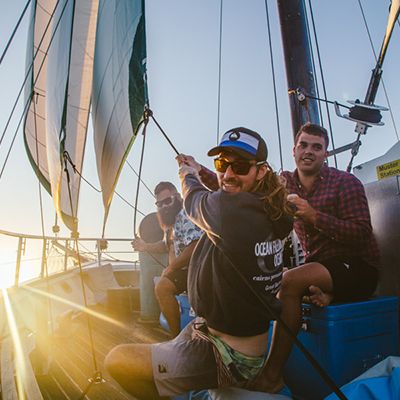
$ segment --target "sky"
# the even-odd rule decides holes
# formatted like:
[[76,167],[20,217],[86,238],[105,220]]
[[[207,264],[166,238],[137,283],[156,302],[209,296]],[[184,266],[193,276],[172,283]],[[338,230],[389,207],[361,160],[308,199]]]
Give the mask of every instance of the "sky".
[[[147,0],[146,5],[147,62],[150,105],[156,118],[180,153],[192,154],[198,161],[211,168],[211,160],[206,156],[207,150],[216,144],[218,135],[235,126],[245,126],[261,133],[269,146],[269,161],[276,170],[281,169],[280,160],[265,7],[265,0],[222,0],[222,21],[220,97],[220,110],[218,119],[218,106],[220,11],[221,2],[217,0]],[[374,47],[378,53],[384,36],[390,0],[315,0],[311,1],[328,99],[344,103],[348,100],[363,99],[375,61],[360,9],[362,3]],[[21,129],[15,130],[22,111],[20,102],[0,149],[0,167],[2,167],[13,136],[17,132],[15,142],[0,183],[0,229],[40,235],[42,231],[39,198],[39,185],[26,156]],[[279,119],[283,149],[283,169],[293,169],[292,147],[293,143],[285,73],[276,0],[267,0],[270,16],[271,34],[278,98]],[[23,80],[24,75],[27,34],[27,14],[0,68],[0,133],[2,133]],[[154,125],[150,124],[147,133],[142,178],[151,190],[159,181],[169,180],[179,186],[174,152]],[[101,195],[82,182],[79,212],[79,232],[81,237],[99,237],[101,233],[103,210]],[[386,126],[370,129],[364,138],[354,166],[385,153],[397,140],[390,113],[382,115]],[[383,77],[391,104],[395,124],[399,125],[400,108],[398,71],[400,58],[399,50],[400,32],[397,24],[385,60]],[[114,197],[105,236],[129,238],[133,236],[133,210],[118,197]],[[2,53],[26,1],[14,1],[0,0],[0,52]],[[354,123],[338,118],[330,107],[335,145],[339,147],[355,140]],[[134,203],[136,193],[137,177],[128,165],[122,172],[116,190],[130,203]],[[91,128],[89,128],[86,153],[82,175],[98,188]],[[48,194],[42,189],[45,233],[50,236],[54,221],[54,211]],[[144,215],[155,211],[154,199],[143,185],[140,189],[138,208]],[[139,134],[128,157],[129,162],[137,172],[143,139]],[[10,243],[0,236],[0,263],[15,259],[15,249],[11,250]],[[338,156],[338,168],[346,169],[350,156],[348,152]],[[388,105],[381,86],[375,104]],[[70,236],[63,227],[60,234]],[[326,113],[324,120],[327,127]]]

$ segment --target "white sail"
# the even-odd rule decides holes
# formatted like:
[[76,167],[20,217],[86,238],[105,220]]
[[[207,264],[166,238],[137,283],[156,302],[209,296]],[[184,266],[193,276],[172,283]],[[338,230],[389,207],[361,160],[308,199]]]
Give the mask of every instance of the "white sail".
[[144,8],[142,0],[100,0],[96,40],[95,61],[93,83],[93,122],[95,147],[98,175],[102,189],[105,212],[104,224],[105,223],[112,197],[120,172],[129,150],[136,136],[147,101],[147,93],[145,80],[146,62]]
[[26,150],[31,163],[36,173],[44,187],[51,193],[49,173],[48,169],[46,137],[46,94],[47,52],[49,45],[52,32],[52,15],[57,2],[56,0],[38,0],[33,3],[29,29],[29,33],[26,63],[26,71],[29,72],[28,79],[25,91],[25,102],[29,102],[29,107],[25,116],[24,139]]
[[[79,173],[82,169],[91,97],[94,46],[98,5],[98,0],[60,0],[54,17],[52,33],[54,38],[48,54],[46,110],[47,142],[47,155],[52,197],[58,214],[66,225],[72,230],[76,230],[76,221],[80,184],[80,175],[74,172],[73,168],[69,162],[64,165],[63,155],[65,150]],[[68,183],[65,165],[68,170],[70,182]]]

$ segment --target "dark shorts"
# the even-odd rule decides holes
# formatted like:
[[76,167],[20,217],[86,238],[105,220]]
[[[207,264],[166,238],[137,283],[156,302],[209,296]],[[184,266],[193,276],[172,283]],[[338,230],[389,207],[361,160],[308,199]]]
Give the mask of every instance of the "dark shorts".
[[154,381],[157,389],[160,396],[172,396],[187,392],[190,390],[198,390],[212,388],[216,388],[218,385],[216,361],[214,356],[212,344],[204,340],[198,338],[192,339],[192,332],[194,320],[186,326],[176,338],[167,342],[152,344],[151,348],[152,364]]
[[164,276],[172,282],[175,286],[177,290],[177,294],[183,293],[183,292],[187,291],[187,284],[188,270],[189,269],[185,268],[183,269],[173,270],[173,271],[164,275]]
[[333,286],[334,301],[339,302],[360,301],[368,299],[374,292],[377,286],[379,274],[377,268],[370,265],[358,257],[354,257],[346,259],[336,257],[318,261],[318,262],[327,268],[332,278]]

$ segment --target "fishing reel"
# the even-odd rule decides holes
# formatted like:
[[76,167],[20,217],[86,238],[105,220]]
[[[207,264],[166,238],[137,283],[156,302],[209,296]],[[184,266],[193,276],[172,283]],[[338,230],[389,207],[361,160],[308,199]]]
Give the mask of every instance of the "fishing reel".
[[365,134],[366,128],[374,126],[383,126],[384,124],[381,120],[382,118],[381,111],[386,111],[389,109],[386,107],[376,105],[363,103],[358,99],[354,101],[348,101],[349,104],[353,105],[353,107],[346,107],[350,110],[348,114],[342,114],[340,111],[340,105],[338,102],[334,102],[335,110],[336,114],[340,117],[357,123],[355,130],[358,134]]

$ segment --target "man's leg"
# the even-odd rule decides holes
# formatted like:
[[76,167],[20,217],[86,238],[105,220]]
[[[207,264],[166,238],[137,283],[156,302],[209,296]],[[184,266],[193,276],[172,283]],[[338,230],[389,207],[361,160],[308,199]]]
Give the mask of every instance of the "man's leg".
[[123,344],[112,349],[105,358],[104,365],[112,377],[128,392],[132,394],[141,400],[164,399],[164,397],[160,397],[154,383],[153,377],[151,357],[151,350],[150,345],[144,344]]
[[176,299],[177,289],[174,283],[168,278],[163,276],[157,284],[155,288],[155,292],[161,311],[165,317],[171,331],[172,337],[176,337],[180,331],[180,316],[179,305]]
[[[328,270],[322,265],[318,263],[309,263],[302,266],[288,270],[283,274],[282,285],[278,296],[282,303],[282,309],[281,318],[295,335],[300,328],[301,316],[301,301],[311,285],[317,286],[326,293],[332,293],[333,287],[331,276]],[[271,346],[267,361],[262,374],[256,382],[256,388],[268,392],[274,393],[280,390],[284,386],[283,377],[283,368],[290,354],[293,342],[291,337],[287,335],[280,323],[275,322]]]

